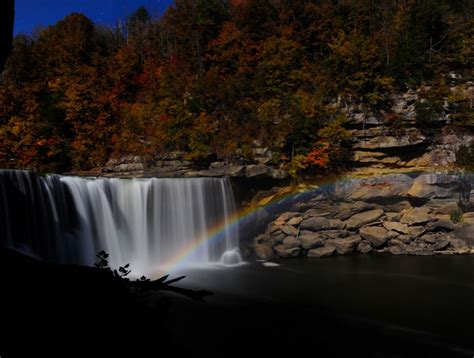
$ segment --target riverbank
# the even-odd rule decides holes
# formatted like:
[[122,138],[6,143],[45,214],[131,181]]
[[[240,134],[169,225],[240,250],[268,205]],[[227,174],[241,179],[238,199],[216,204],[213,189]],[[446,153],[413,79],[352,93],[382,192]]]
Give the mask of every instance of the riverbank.
[[266,216],[268,224],[245,248],[254,253],[257,258],[264,260],[304,256],[319,258],[335,255],[382,253],[397,255],[474,254],[474,197],[471,185],[472,180],[468,175],[412,173],[414,174],[394,174],[377,177],[359,178],[346,178],[317,185],[267,201],[261,198],[260,216]]

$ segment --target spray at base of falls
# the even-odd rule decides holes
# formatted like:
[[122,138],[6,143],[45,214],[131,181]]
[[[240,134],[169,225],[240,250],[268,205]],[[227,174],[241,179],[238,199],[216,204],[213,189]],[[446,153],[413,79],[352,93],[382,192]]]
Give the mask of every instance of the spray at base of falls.
[[[170,262],[170,258],[179,257],[182,251],[192,249],[185,257],[186,263],[221,263],[225,265],[235,264],[241,261],[238,249],[238,227],[227,222],[235,213],[233,193],[228,179],[202,178],[178,179],[91,179],[53,175],[42,178],[27,171],[0,171],[0,242],[5,246],[25,250],[34,255],[57,262],[91,265],[95,262],[95,256],[101,249],[110,254],[110,267],[116,267],[128,263],[133,270],[146,274],[150,269]],[[210,229],[217,226],[223,227],[219,240],[206,240],[210,235]]]

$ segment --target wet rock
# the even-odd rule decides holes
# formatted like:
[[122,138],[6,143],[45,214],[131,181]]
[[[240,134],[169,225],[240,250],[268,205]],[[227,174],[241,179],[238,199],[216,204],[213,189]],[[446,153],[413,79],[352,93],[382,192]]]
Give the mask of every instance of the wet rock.
[[329,220],[323,217],[313,217],[302,221],[300,225],[300,229],[305,230],[317,231],[330,229],[331,227]]
[[369,227],[364,227],[359,230],[359,233],[362,238],[370,242],[372,246],[377,248],[382,246],[387,242],[388,238],[388,232],[385,228],[376,226],[373,226]]
[[364,240],[362,241],[361,241],[357,247],[357,251],[362,254],[367,254],[371,252],[372,251],[372,247],[369,241]]
[[322,247],[309,250],[307,256],[313,258],[321,258],[331,256],[336,252],[336,248],[333,246],[326,246]]
[[271,259],[274,255],[272,248],[265,244],[256,244],[254,248],[254,251],[257,258],[263,260],[267,260]]
[[384,211],[381,209],[375,209],[377,210],[373,210],[367,211],[353,215],[352,217],[345,222],[347,230],[348,229],[356,229],[361,227],[367,224],[374,222],[379,219],[384,215]]

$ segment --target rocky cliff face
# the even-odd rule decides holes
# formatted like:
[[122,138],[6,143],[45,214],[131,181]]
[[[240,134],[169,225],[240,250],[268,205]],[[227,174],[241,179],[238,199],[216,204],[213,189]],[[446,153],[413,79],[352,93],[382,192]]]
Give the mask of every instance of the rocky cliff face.
[[[425,101],[421,97],[428,87],[423,87],[394,95],[390,98],[391,108],[388,115],[383,109],[376,113],[369,112],[362,104],[337,102],[333,105],[346,114],[347,126],[351,133],[352,151],[352,167],[354,171],[362,173],[372,173],[404,171],[428,171],[452,168],[455,162],[455,153],[461,144],[467,145],[474,140],[474,132],[463,127],[453,125],[452,116],[456,109],[446,98],[441,112],[431,119],[430,128],[423,128],[417,119],[416,104]],[[171,152],[160,155],[152,160],[145,160],[138,156],[128,156],[109,160],[107,164],[96,171],[99,175],[122,177],[193,177],[197,176],[212,177],[268,178],[278,180],[287,179],[288,175],[283,169],[284,165],[274,155],[270,149],[264,146],[258,141],[254,141],[250,150],[245,156],[240,151],[228,158],[211,157],[198,163],[186,160],[185,153]],[[448,93],[462,93],[462,98],[474,100],[474,85],[470,82],[457,83],[456,74],[452,74],[453,78]]]
[[[282,258],[304,256],[319,258],[334,255],[345,255],[358,252],[364,254],[372,252],[382,253],[420,255],[459,253],[474,253],[474,192],[470,186],[463,186],[465,179],[456,175],[437,174],[425,174],[414,177],[402,174],[366,179],[347,179],[310,191],[292,203],[287,211],[278,214],[267,226],[264,232],[257,236],[249,246],[258,259]],[[459,195],[462,190],[467,191],[467,202],[459,206]]]
[[[420,123],[417,123],[416,102],[423,101],[419,94],[425,89],[421,87],[417,90],[410,90],[405,93],[392,96],[391,100],[393,104],[391,111],[396,116],[396,121],[388,122],[382,113],[376,116],[365,113],[361,107],[354,105],[348,105],[343,108],[349,120],[353,142],[353,162],[356,170],[369,172],[374,169],[405,170],[415,170],[450,168],[455,164],[455,154],[460,145],[467,145],[474,140],[474,133],[453,125],[451,118],[455,109],[448,102],[447,97],[441,114],[432,120],[431,128],[420,128]],[[470,82],[460,85],[454,83],[448,88],[452,94],[461,91],[466,98],[474,99],[474,86]],[[456,73],[451,75],[456,78]]]

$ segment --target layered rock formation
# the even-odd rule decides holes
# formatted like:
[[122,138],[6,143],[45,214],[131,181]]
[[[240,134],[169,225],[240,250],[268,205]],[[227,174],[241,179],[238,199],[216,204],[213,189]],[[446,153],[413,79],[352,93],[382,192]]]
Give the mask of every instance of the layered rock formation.
[[[348,179],[314,190],[307,199],[293,202],[289,210],[281,213],[267,225],[265,232],[257,236],[251,246],[257,258],[267,260],[275,257],[282,258],[304,256],[315,258],[356,253],[366,254],[372,252],[379,253],[421,255],[459,253],[474,253],[474,210],[463,212],[458,203],[460,178],[455,175],[424,174],[414,177],[402,174],[390,175],[375,179]],[[473,209],[474,193],[471,193],[472,202],[468,206]]]
[[[420,93],[423,89],[411,90],[401,94],[393,95],[390,100],[393,105],[391,109],[392,115],[397,119],[389,121],[384,117],[385,111],[376,115],[366,112],[362,106],[354,105],[347,105],[342,109],[348,118],[353,140],[353,163],[357,169],[369,171],[376,169],[399,169],[404,170],[441,168],[452,167],[455,162],[455,153],[461,144],[467,145],[474,140],[474,134],[461,128],[452,125],[451,117],[456,108],[451,108],[446,98],[442,113],[437,118],[433,118],[430,127],[431,133],[427,134],[417,122],[416,103],[424,101],[420,97]],[[474,88],[471,82],[461,87],[454,83],[450,88],[450,92],[464,91],[466,98],[474,98]]]

